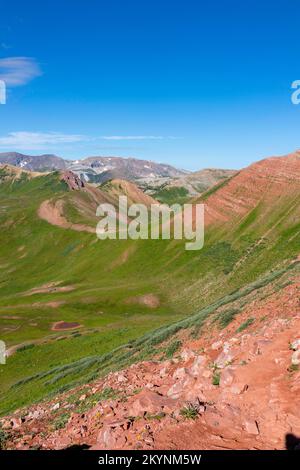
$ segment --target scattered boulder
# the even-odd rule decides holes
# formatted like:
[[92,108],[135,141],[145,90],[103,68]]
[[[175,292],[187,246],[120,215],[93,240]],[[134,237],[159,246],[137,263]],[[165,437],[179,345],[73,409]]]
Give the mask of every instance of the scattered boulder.
[[230,390],[232,394],[236,395],[240,395],[249,389],[248,385],[244,383],[238,383],[231,386]]
[[180,354],[181,357],[184,362],[185,360],[185,362],[195,357],[196,356],[195,352],[190,349],[186,349],[188,348],[184,349],[183,350]]
[[190,374],[195,377],[199,376],[203,371],[205,365],[207,361],[207,359],[205,356],[201,355],[200,355],[195,358],[193,363],[189,370]]
[[216,366],[221,369],[226,367],[226,366],[230,365],[234,358],[234,357],[233,353],[229,351],[223,350],[223,352],[219,355],[215,361]]
[[293,341],[290,346],[292,350],[296,351],[296,350],[300,349],[300,339],[297,339]]
[[292,365],[296,365],[296,366],[300,364],[300,349],[295,351],[294,351],[292,355],[291,361]]
[[147,413],[152,414],[158,414],[163,411],[164,412],[171,412],[174,407],[174,402],[169,398],[162,396],[155,392],[147,389],[148,390],[144,390],[137,395],[136,396],[134,401],[129,405],[128,412],[128,416],[143,416]]
[[129,380],[125,377],[125,375],[120,373],[120,374],[117,375],[117,382],[120,383],[125,383]]
[[217,350],[221,349],[223,345],[223,341],[219,340],[220,341],[215,342],[211,345],[211,349],[213,350]]
[[244,426],[245,430],[248,434],[257,435],[259,434],[259,430],[258,426],[257,421],[253,420],[247,420],[244,422]]
[[223,370],[221,374],[220,385],[221,387],[225,387],[229,386],[233,383],[235,376],[234,369],[232,368],[227,368]]
[[173,374],[172,378],[175,380],[177,380],[185,378],[189,373],[188,369],[184,367],[180,368],[177,368]]

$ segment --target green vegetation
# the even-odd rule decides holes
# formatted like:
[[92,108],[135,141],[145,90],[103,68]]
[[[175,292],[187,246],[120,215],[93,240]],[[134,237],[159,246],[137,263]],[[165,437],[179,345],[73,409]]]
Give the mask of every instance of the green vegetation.
[[84,390],[82,390],[73,395],[69,396],[68,402],[76,405],[75,411],[78,413],[83,413],[87,411],[93,407],[98,403],[106,400],[119,398],[120,394],[117,390],[108,387],[101,391],[102,392],[95,393],[91,395],[84,396]]
[[219,386],[220,382],[221,376],[220,372],[216,371],[215,371],[212,378],[212,384],[215,386]]
[[70,418],[70,413],[66,412],[61,414],[54,420],[53,425],[54,430],[57,430],[65,428],[66,424],[67,424]]
[[162,412],[157,414],[152,414],[146,413],[145,419],[146,417],[146,419],[151,421],[152,420],[161,421],[166,415],[166,413]]
[[6,443],[9,438],[9,434],[7,432],[0,428],[0,450],[5,450],[6,446]]
[[196,407],[192,404],[187,405],[189,406],[183,407],[180,411],[180,415],[184,417],[185,419],[189,419],[193,420],[197,419],[198,415],[198,411]]
[[297,364],[291,364],[288,369],[288,370],[290,373],[297,372],[299,369],[299,365]]
[[175,203],[182,204],[186,203],[190,198],[188,190],[184,187],[179,187],[175,186],[173,187],[168,187],[164,188],[164,187],[160,188],[152,194],[153,197],[160,202],[166,204],[171,205]]
[[[112,370],[118,370],[136,361],[152,357],[157,353],[174,354],[181,340],[176,336],[183,330],[199,334],[209,316],[220,319],[220,326],[224,327],[235,315],[232,310],[240,309],[240,303],[283,277],[282,283],[288,282],[287,276],[298,269],[298,263],[291,264],[291,260],[298,255],[300,226],[298,215],[300,204],[299,197],[282,198],[271,207],[261,200],[258,214],[247,221],[232,222],[207,228],[204,248],[198,252],[185,251],[183,242],[172,240],[108,240],[100,243],[92,233],[79,232],[50,225],[36,215],[40,205],[44,200],[63,199],[69,220],[78,223],[95,223],[92,210],[88,215],[79,209],[90,204],[85,193],[67,191],[66,184],[60,181],[56,173],[30,179],[23,177],[13,182],[5,179],[0,183],[1,206],[0,211],[0,339],[5,341],[9,347],[16,346],[19,352],[10,356],[5,366],[0,366],[0,414],[4,413],[91,380]],[[80,324],[79,328],[64,331],[54,330],[53,325],[60,321]],[[149,294],[154,295],[159,301],[152,307],[142,299]],[[162,345],[170,340],[169,352]]]
[[175,352],[180,348],[182,344],[180,340],[176,340],[172,342],[171,342],[169,346],[167,347],[166,352],[165,354],[167,358],[172,358]]
[[230,323],[240,311],[241,310],[237,309],[232,308],[228,310],[226,310],[219,315],[218,320],[221,328],[223,328],[227,327]]
[[254,323],[255,319],[253,318],[249,318],[243,323],[242,323],[236,331],[238,333],[243,331],[247,328]]

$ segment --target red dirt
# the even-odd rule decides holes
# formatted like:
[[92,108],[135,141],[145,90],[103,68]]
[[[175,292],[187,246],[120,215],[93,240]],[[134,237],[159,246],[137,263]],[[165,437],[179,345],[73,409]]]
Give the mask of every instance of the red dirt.
[[67,221],[63,214],[63,200],[59,199],[60,200],[54,201],[45,200],[40,206],[38,210],[38,215],[41,219],[45,220],[49,223],[66,229],[71,229],[77,231],[82,231],[91,233],[95,233],[95,228],[82,224],[78,224],[72,223]]
[[[60,449],[79,444],[86,444],[95,449],[285,449],[288,433],[300,437],[300,372],[297,367],[291,368],[291,362],[295,355],[300,357],[300,310],[299,297],[300,281],[299,276],[292,284],[262,300],[253,300],[245,309],[226,329],[222,330],[207,324],[200,339],[195,341],[186,340],[180,354],[171,360],[141,362],[119,372],[111,373],[105,378],[61,395],[50,401],[33,406],[1,420],[2,427],[12,433],[12,439],[8,444],[9,448],[26,449],[39,447],[43,449]],[[115,399],[96,402],[84,412],[76,412],[76,408],[110,386],[119,396]],[[66,412],[71,415],[64,429],[55,430],[53,421]],[[240,334],[236,332],[237,327],[249,316],[255,318],[255,322]],[[187,419],[180,411],[190,403],[196,411],[195,419]],[[219,366],[220,386],[213,385],[213,362]],[[68,398],[75,393],[79,394],[78,403]]]
[[69,292],[75,289],[73,286],[59,286],[60,282],[51,282],[43,285],[39,287],[33,288],[21,295],[28,296],[40,293],[43,294],[52,293],[65,292]]
[[51,329],[54,331],[58,331],[74,329],[83,326],[76,322],[70,322],[60,321],[55,323],[54,323]]
[[126,305],[127,304],[137,304],[145,306],[152,309],[158,308],[160,306],[160,302],[159,298],[155,295],[150,293],[151,294],[140,295],[142,296],[131,297],[125,300]]
[[205,220],[207,224],[214,222],[222,222],[242,217],[254,208],[262,200],[269,201],[279,198],[284,198],[286,194],[290,197],[299,195],[300,183],[300,151],[283,157],[272,157],[257,162],[242,170],[235,176],[224,186],[210,196],[205,202],[206,208]]

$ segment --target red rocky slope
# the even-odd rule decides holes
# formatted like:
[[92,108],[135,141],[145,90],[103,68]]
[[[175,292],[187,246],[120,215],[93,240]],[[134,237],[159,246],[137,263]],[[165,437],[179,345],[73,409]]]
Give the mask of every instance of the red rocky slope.
[[[292,283],[263,299],[254,298],[230,324],[221,331],[216,324],[206,325],[199,340],[182,339],[184,344],[179,354],[171,360],[143,362],[134,365],[123,371],[109,374],[106,378],[59,396],[52,400],[18,412],[1,420],[3,430],[9,437],[6,447],[20,449],[38,448],[47,449],[60,449],[78,445],[86,445],[94,449],[285,449],[287,444],[296,447],[300,437],[300,373],[298,369],[300,362],[300,311],[299,296],[300,280],[299,275],[294,278]],[[256,321],[245,330],[237,333],[238,326],[250,317]]]

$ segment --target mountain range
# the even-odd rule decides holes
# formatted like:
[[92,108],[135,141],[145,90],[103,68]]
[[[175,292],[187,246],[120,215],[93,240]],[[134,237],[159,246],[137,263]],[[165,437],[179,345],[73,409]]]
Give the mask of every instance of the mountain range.
[[180,195],[185,200],[190,196],[194,196],[203,192],[218,181],[234,174],[234,170],[225,170],[211,169],[192,172],[176,168],[170,165],[132,158],[112,157],[89,157],[78,160],[69,160],[49,154],[34,156],[26,155],[15,152],[10,152],[6,153],[0,153],[0,164],[9,164],[30,171],[47,172],[57,170],[69,170],[78,175],[84,181],[96,184],[100,184],[113,179],[121,179],[135,182],[144,191],[164,202],[172,201]]

